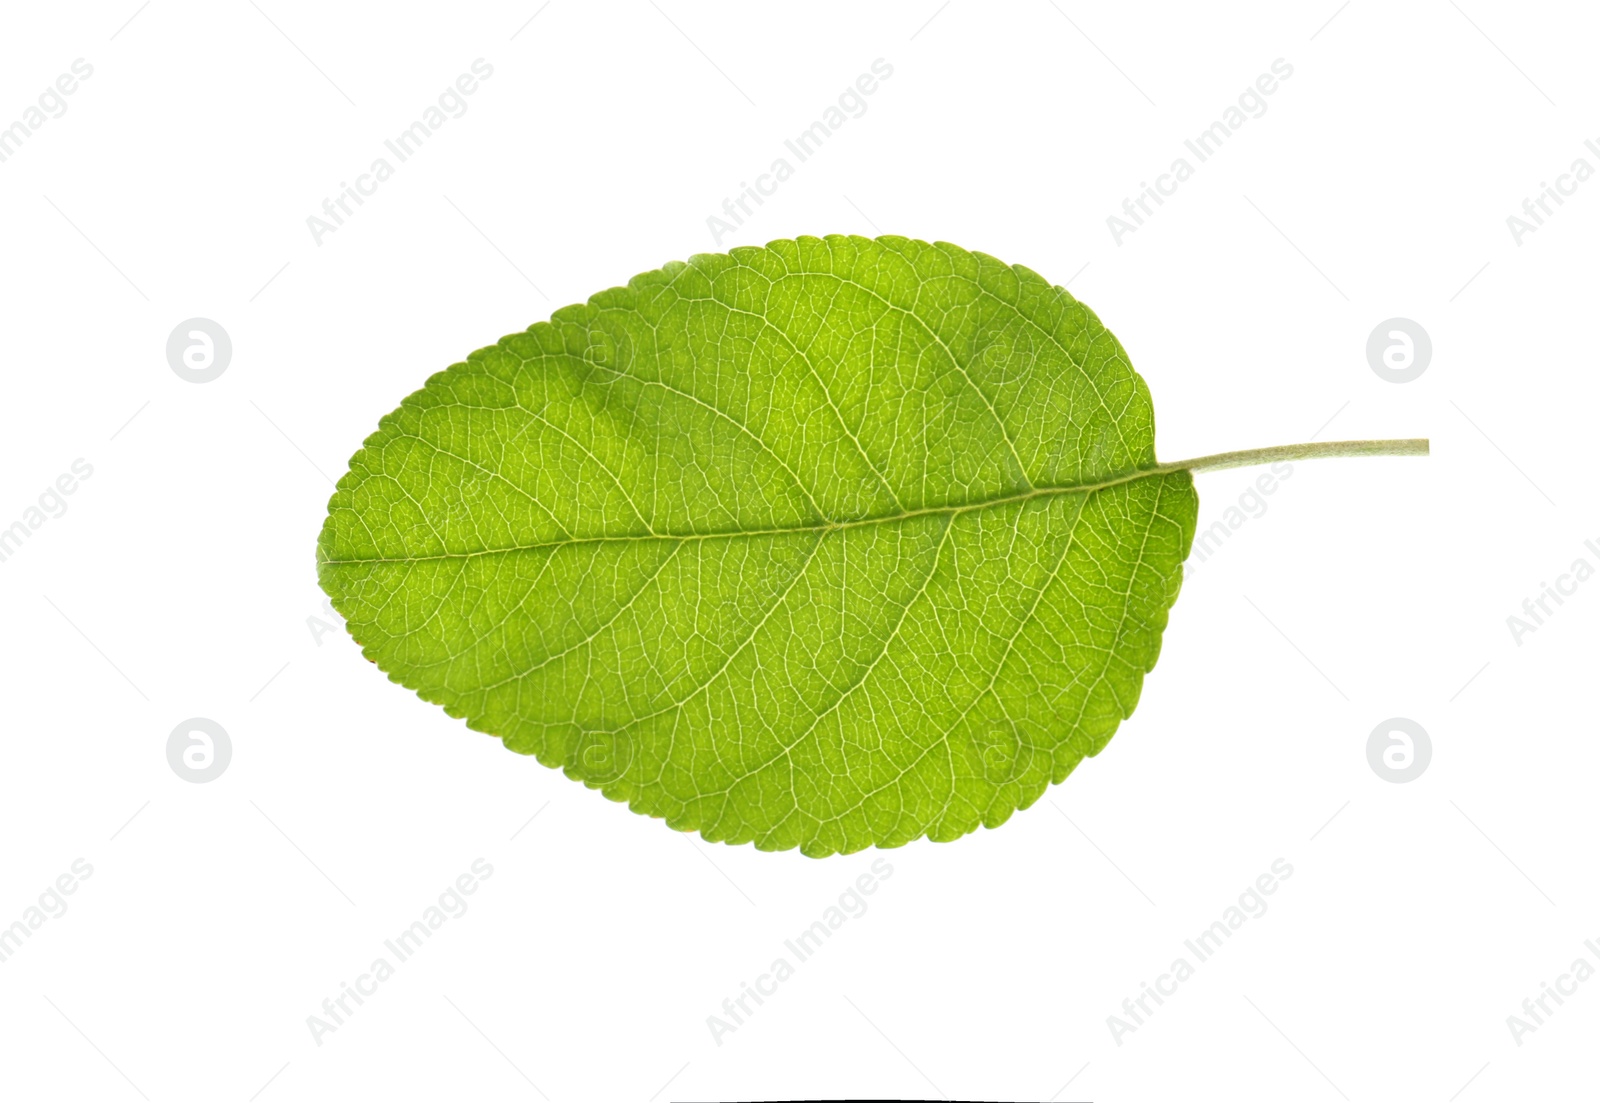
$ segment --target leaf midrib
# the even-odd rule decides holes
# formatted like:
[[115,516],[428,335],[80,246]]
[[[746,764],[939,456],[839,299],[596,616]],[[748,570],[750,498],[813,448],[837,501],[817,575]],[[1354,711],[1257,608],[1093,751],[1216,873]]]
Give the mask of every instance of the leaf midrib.
[[959,505],[934,507],[854,520],[814,524],[687,534],[653,533],[583,537],[464,552],[405,556],[322,559],[321,564],[327,566],[403,563],[466,559],[589,544],[672,541],[677,542],[769,537],[832,532],[938,516],[954,517],[962,514],[1024,503],[1037,499],[1080,494],[1086,495],[1149,477],[1162,476],[1190,468],[1187,463],[1153,465],[1096,483],[1034,488],[1028,491]]

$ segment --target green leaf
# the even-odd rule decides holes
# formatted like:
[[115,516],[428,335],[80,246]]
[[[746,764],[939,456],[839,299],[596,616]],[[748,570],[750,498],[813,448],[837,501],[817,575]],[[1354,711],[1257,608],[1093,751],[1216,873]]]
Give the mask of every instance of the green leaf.
[[1151,396],[1118,342],[1086,306],[1029,270],[945,244],[830,235],[677,262],[570,307],[436,375],[379,423],[339,482],[318,544],[319,580],[368,656],[395,680],[469,725],[633,808],[710,839],[821,856],[998,826],[1107,745],[1154,664],[1195,526],[1198,500],[1186,467],[1156,464]]

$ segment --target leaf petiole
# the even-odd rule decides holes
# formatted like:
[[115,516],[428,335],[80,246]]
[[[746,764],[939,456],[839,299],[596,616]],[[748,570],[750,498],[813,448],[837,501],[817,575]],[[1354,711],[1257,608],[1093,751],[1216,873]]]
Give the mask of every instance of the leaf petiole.
[[1220,453],[1188,460],[1159,464],[1146,472],[1198,471],[1215,470],[1285,461],[1352,456],[1405,456],[1429,454],[1429,441],[1425,438],[1386,440],[1359,440],[1295,444]]

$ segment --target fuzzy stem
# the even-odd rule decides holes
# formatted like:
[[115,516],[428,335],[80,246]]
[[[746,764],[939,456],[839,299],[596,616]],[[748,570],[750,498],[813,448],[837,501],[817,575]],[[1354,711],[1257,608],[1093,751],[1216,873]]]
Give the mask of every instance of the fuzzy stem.
[[1280,460],[1290,461],[1347,456],[1404,456],[1429,454],[1429,441],[1424,438],[1387,440],[1361,440],[1295,444],[1220,453],[1188,460],[1158,464],[1154,471],[1194,471],[1215,470],[1271,463]]

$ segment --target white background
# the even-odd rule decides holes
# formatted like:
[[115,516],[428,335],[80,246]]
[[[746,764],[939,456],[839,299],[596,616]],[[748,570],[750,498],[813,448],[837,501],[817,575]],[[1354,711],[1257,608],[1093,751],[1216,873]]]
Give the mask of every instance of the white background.
[[[79,857],[94,873],[0,968],[0,1096],[119,1100],[977,1098],[1410,1100],[1572,1098],[1593,1080],[1600,983],[1586,982],[1518,1046],[1506,1021],[1600,937],[1594,687],[1600,580],[1587,583],[1519,646],[1505,621],[1600,539],[1593,489],[1597,180],[1517,244],[1505,220],[1600,137],[1597,15],[1576,5],[1490,3],[1133,5],[1040,0],[758,5],[639,0],[342,7],[291,0],[7,5],[0,28],[0,126],[20,116],[79,57],[95,71],[0,170],[0,311],[4,372],[0,528],[16,520],[80,457],[94,473],[0,570],[5,753],[0,771],[0,926],[14,922]],[[881,232],[952,241],[1067,282],[1120,338],[1155,395],[1162,459],[1306,439],[1429,436],[1432,457],[1307,462],[1186,583],[1138,710],[1103,754],[998,831],[821,861],[682,837],[478,735],[386,680],[340,631],[319,636],[313,551],[332,477],[399,398],[468,352],[665,261],[717,248],[705,221],[880,57],[894,75],[722,248],[802,234]],[[494,67],[468,106],[319,246],[305,222],[479,57]],[[706,1023],[878,857],[894,868],[869,905],[719,1047]],[[319,1047],[306,1023],[480,856],[495,869],[469,904]],[[1294,75],[1143,227],[1117,245],[1105,222],[1280,57]],[[1279,857],[1294,876],[1120,1046],[1106,1023]],[[1435,354],[1421,379],[1396,386],[1367,366],[1367,334],[1393,315],[1425,325]],[[167,334],[195,315],[224,325],[235,349],[221,379],[195,386],[167,367]],[[227,729],[234,758],[219,780],[187,783],[166,762],[168,733],[196,715]],[[1396,715],[1426,728],[1434,757],[1418,781],[1391,784],[1367,764],[1368,734]],[[1199,476],[1203,531],[1259,472]]]

